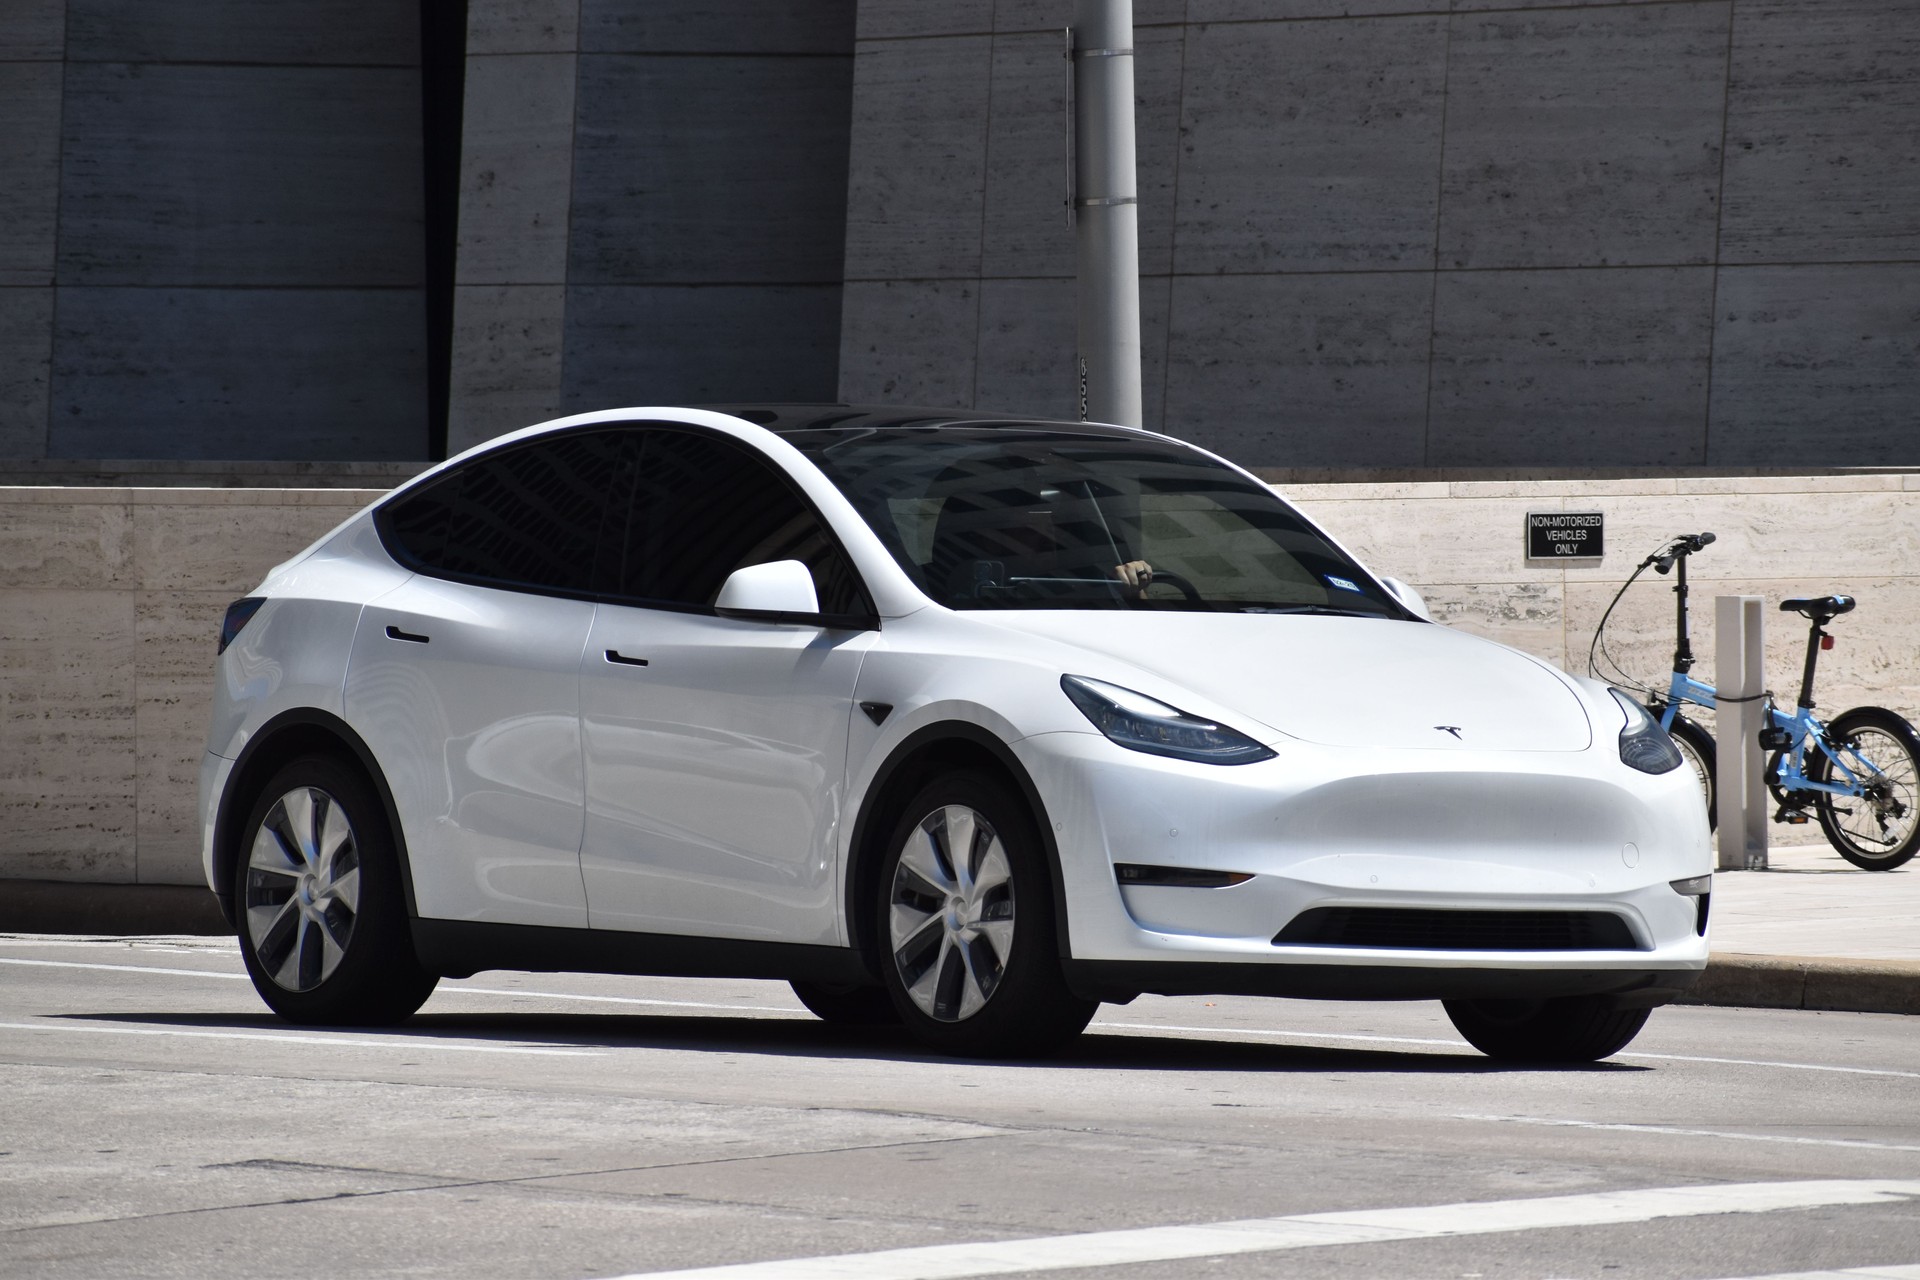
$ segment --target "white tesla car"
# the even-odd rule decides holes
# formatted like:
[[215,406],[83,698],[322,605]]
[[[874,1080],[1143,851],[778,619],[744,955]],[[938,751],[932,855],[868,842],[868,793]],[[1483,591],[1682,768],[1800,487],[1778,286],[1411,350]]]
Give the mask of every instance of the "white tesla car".
[[1699,787],[1665,733],[1625,694],[1428,620],[1415,592],[1369,570],[1245,470],[1152,432],[1078,423],[838,406],[728,410],[630,409],[575,416],[502,437],[425,473],[274,570],[226,615],[201,793],[205,868],[266,1003],[299,1023],[371,1023],[406,1018],[442,977],[511,969],[782,978],[829,1021],[899,1021],[938,1049],[988,1055],[1040,1053],[1078,1034],[1098,1004],[1150,992],[1441,1000],[1464,1036],[1493,1056],[1577,1062],[1614,1053],[1704,968],[1711,859]]

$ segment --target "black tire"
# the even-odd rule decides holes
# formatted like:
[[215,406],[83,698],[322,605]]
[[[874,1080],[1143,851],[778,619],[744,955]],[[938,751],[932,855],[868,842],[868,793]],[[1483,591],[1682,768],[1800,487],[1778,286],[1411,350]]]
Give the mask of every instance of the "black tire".
[[[1841,757],[1840,763],[1855,774],[1864,774],[1863,760],[1878,772],[1867,780],[1868,794],[1862,798],[1815,792],[1815,810],[1826,837],[1840,855],[1858,868],[1877,871],[1892,870],[1910,861],[1920,847],[1920,740],[1907,720],[1881,707],[1859,707],[1843,713],[1827,725],[1828,737]],[[1823,751],[1808,751],[1807,773],[1814,781],[1833,781],[1834,761]]]
[[887,990],[882,986],[861,986],[823,983],[794,980],[789,983],[796,996],[808,1010],[824,1021],[838,1026],[871,1026],[898,1025],[900,1019]]
[[383,1025],[405,1020],[427,1000],[438,980],[421,968],[412,947],[400,869],[382,805],[361,770],[330,756],[310,756],[293,761],[276,773],[256,798],[243,829],[234,878],[237,935],[245,964],[257,990],[271,1009],[290,1022],[318,1025]]
[[1700,780],[1707,811],[1709,831],[1717,830],[1717,817],[1715,801],[1715,777],[1716,747],[1714,738],[1708,730],[1683,717],[1676,715],[1670,734],[1679,748],[1686,764],[1693,769]]
[[1487,1056],[1504,1061],[1571,1064],[1598,1061],[1622,1050],[1637,1034],[1650,1016],[1649,1008],[1613,1008],[1599,995],[1529,1000],[1450,1000],[1443,1002],[1447,1014],[1460,1034]]
[[[879,966],[900,1021],[922,1042],[942,1052],[975,1057],[1031,1057],[1056,1050],[1080,1034],[1098,1005],[1069,992],[1061,970],[1054,923],[1052,887],[1041,836],[1028,806],[1004,783],[983,773],[957,772],[932,781],[909,800],[888,838],[873,907]],[[957,858],[948,856],[946,841],[956,833],[968,846]]]

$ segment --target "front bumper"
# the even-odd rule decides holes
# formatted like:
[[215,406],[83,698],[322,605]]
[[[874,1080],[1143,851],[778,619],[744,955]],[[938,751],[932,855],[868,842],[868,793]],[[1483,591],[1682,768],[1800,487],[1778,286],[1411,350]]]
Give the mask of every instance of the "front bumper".
[[[1712,863],[1707,827],[1691,773],[1644,776],[1607,757],[1604,751],[1501,753],[1460,750],[1379,750],[1280,743],[1275,760],[1234,767],[1193,764],[1128,751],[1093,733],[1050,733],[1014,744],[1044,801],[1059,853],[1069,977],[1087,994],[1238,992],[1335,998],[1475,998],[1607,994],[1632,1004],[1669,1001],[1696,978],[1708,959],[1696,898],[1675,892],[1670,882],[1709,873]],[[1277,945],[1273,939],[1296,915],[1317,907],[1607,913],[1623,922],[1633,949],[1521,951]],[[1119,884],[1115,863],[1251,873],[1251,880],[1226,888]]]

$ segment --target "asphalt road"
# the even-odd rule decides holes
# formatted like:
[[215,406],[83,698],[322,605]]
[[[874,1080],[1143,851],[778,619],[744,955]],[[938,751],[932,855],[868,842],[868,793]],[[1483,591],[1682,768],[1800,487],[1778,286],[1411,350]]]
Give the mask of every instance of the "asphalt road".
[[1041,1065],[980,1064],[932,1057],[895,1038],[827,1028],[778,985],[494,973],[443,986],[419,1017],[400,1030],[320,1032],[279,1024],[254,997],[232,945],[199,938],[93,941],[0,936],[0,1276],[446,1276],[586,1278],[764,1263],[743,1278],[1022,1275],[1119,1278],[1316,1276],[1722,1278],[1849,1270],[1920,1277],[1920,1021],[1899,1016],[1666,1008],[1620,1059],[1581,1070],[1501,1069],[1460,1043],[1437,1006],[1152,998],[1106,1008],[1074,1053]]

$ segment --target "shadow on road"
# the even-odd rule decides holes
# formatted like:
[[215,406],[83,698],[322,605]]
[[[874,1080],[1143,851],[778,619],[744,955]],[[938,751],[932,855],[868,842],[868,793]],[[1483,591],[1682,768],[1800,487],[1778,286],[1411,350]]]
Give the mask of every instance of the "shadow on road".
[[394,1027],[301,1027],[264,1012],[257,1014],[120,1013],[66,1014],[57,1017],[138,1026],[362,1038],[369,1035],[420,1040],[452,1039],[557,1048],[644,1049],[994,1066],[1002,1068],[1178,1071],[1317,1072],[1331,1071],[1434,1074],[1479,1074],[1545,1070],[1615,1073],[1648,1071],[1652,1067],[1613,1062],[1552,1067],[1501,1063],[1467,1052],[1260,1042],[1102,1030],[1097,1025],[1058,1054],[1038,1060],[982,1062],[924,1051],[897,1028],[842,1028],[809,1018],[541,1012],[424,1013]]

